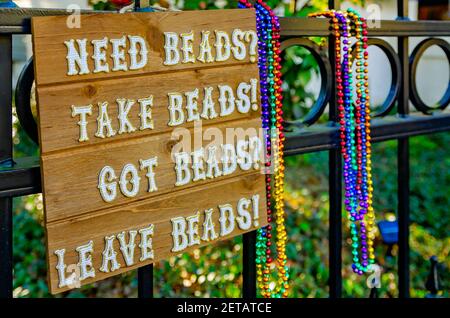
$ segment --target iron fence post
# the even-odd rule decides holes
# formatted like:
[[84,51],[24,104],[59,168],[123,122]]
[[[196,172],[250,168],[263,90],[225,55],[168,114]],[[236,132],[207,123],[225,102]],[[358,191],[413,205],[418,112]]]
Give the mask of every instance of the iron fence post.
[[[410,250],[409,243],[409,198],[410,194],[409,183],[410,178],[409,141],[408,137],[398,138],[397,166],[398,172],[397,186],[398,208],[397,218],[398,216],[399,232],[398,242],[399,247],[398,266],[398,274],[399,298],[409,298],[409,254]],[[408,36],[398,36],[398,53],[401,63],[402,76],[398,101],[398,112],[399,116],[404,117],[408,116],[409,112],[409,40]],[[398,0],[398,13],[399,19],[403,20],[408,18],[408,0]]]
[[[8,166],[13,164],[12,159],[13,155],[12,132],[12,35],[8,34],[0,34],[0,166]],[[13,262],[12,239],[12,197],[0,198],[0,298],[11,298],[13,287]]]
[[256,298],[256,261],[255,263],[256,255],[256,231],[252,231],[243,235],[243,291],[243,298],[247,299],[251,299]]

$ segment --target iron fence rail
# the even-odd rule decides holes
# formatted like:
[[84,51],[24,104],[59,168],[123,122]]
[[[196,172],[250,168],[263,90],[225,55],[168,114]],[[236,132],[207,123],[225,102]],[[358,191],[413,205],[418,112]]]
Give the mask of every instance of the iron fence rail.
[[[448,22],[442,21],[423,21],[393,20],[381,20],[378,27],[371,28],[369,36],[443,36],[448,35]],[[31,33],[31,17],[38,16],[61,15],[67,15],[68,11],[61,9],[6,9],[0,9],[0,21],[2,21],[0,28],[0,33],[11,34],[27,34]],[[294,36],[327,36],[331,35],[327,19],[313,19],[288,17],[280,19],[282,35],[285,37]],[[81,10],[80,13],[85,14],[92,13],[92,11],[86,10]],[[102,11],[96,11],[96,13],[107,13]],[[308,20],[307,24],[304,20]]]
[[[450,130],[450,112],[445,110],[450,94],[450,88],[441,102],[441,110],[432,112],[427,109],[419,108],[424,114],[417,112],[409,114],[411,96],[417,93],[414,86],[411,93],[410,67],[417,62],[409,55],[409,38],[415,36],[425,36],[429,38],[450,35],[450,22],[428,21],[407,21],[408,9],[407,0],[398,0],[398,19],[394,21],[381,21],[379,28],[371,28],[369,33],[370,37],[389,36],[398,38],[398,46],[396,52],[381,41],[372,43],[380,46],[389,55],[393,72],[398,69],[398,81],[393,81],[391,101],[383,113],[372,120],[373,141],[398,140],[398,186],[399,256],[398,265],[399,287],[399,297],[409,297],[409,137],[446,131]],[[332,299],[342,297],[342,165],[340,151],[334,83],[334,64],[328,61],[334,59],[333,38],[327,21],[323,19],[281,18],[282,42],[289,44],[296,43],[296,39],[312,36],[328,36],[329,52],[324,52],[306,40],[299,41],[297,45],[304,46],[317,56],[323,56],[323,62],[330,65],[322,68],[322,85],[326,85],[326,89],[321,90],[320,105],[316,105],[312,111],[317,111],[308,123],[295,122],[288,126],[286,150],[286,155],[296,155],[318,151],[329,151],[329,204],[330,208],[329,221],[329,294]],[[30,9],[0,9],[0,225],[0,297],[5,298],[12,297],[13,288],[12,233],[12,198],[41,192],[41,180],[39,164],[39,158],[13,158],[12,129],[12,34],[30,34],[30,17],[37,16],[67,14],[66,10]],[[256,298],[255,248],[256,231],[243,235],[243,298]],[[153,265],[138,268],[138,296],[144,298],[153,297]],[[28,134],[33,135],[31,112],[25,98],[15,98],[20,101],[22,108],[18,118]],[[316,122],[328,106],[329,121],[325,125]],[[329,8],[339,8],[339,1],[329,0]],[[18,95],[28,97],[25,84],[25,92],[19,91]],[[21,80],[30,82],[30,76],[26,76]],[[33,140],[37,140],[36,136],[31,136]]]

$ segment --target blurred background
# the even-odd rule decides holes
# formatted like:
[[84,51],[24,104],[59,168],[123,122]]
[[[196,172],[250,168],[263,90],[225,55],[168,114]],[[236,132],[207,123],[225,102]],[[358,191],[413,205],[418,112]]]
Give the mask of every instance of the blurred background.
[[[411,182],[411,223],[410,227],[411,263],[411,297],[425,297],[429,293],[425,286],[430,270],[430,256],[436,256],[439,263],[440,289],[438,296],[448,297],[450,285],[450,212],[450,133],[410,138]],[[286,207],[289,242],[287,250],[291,272],[291,297],[328,297],[328,173],[327,152],[287,157],[286,180]],[[154,273],[155,297],[241,297],[242,245],[239,237],[232,240],[199,249],[155,264]],[[48,292],[46,281],[45,245],[43,223],[43,205],[41,194],[14,199],[14,297],[52,297]],[[284,100],[286,119],[302,119],[316,100],[320,89],[320,75],[316,61],[306,49],[291,47],[284,52]],[[396,183],[396,141],[376,143],[373,150],[374,204],[378,221],[394,222],[397,205]],[[420,62],[416,82],[422,99],[430,105],[435,104],[444,93],[449,81],[449,64],[441,48],[433,47],[426,51]],[[137,272],[131,272],[60,295],[56,297],[137,297]],[[382,268],[379,297],[397,297],[397,247],[377,233],[376,249],[377,261]],[[372,100],[375,108],[382,103],[388,93],[391,77],[388,59],[378,48],[370,48],[369,72]],[[343,213],[343,297],[367,297],[370,292],[366,284],[367,276],[360,277],[352,273],[347,218]],[[343,8],[353,7],[369,18],[396,19],[396,0],[353,0],[343,2]],[[305,16],[309,13],[327,9],[327,0],[266,1],[281,16]],[[423,1],[411,0],[410,5],[410,20],[425,19],[440,20],[449,19],[449,1]],[[82,8],[92,8],[100,10],[115,10],[114,6],[106,0],[16,0],[16,4],[22,7],[47,8],[65,8],[70,4],[77,4]],[[174,0],[170,1],[148,1],[152,4],[170,9],[197,10],[236,8],[237,1],[217,0]],[[14,157],[39,156],[38,149],[27,136],[14,116]],[[16,79],[26,61],[31,55],[30,36],[14,36],[14,75]],[[411,50],[422,38],[411,38]],[[385,38],[396,49],[396,39]],[[327,122],[326,112],[319,121]],[[324,45],[321,39],[312,39]]]

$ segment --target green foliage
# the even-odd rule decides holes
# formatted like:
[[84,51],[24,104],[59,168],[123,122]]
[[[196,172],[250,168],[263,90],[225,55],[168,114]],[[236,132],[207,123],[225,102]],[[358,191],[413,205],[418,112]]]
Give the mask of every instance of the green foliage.
[[113,4],[112,4],[107,0],[89,0],[89,4],[93,7],[93,9],[101,11],[114,10],[115,10],[115,8]]
[[[430,268],[429,258],[435,254],[441,263],[440,277],[444,296],[448,297],[450,278],[450,257],[450,216],[448,212],[449,201],[450,155],[450,133],[442,133],[434,135],[410,138],[410,165],[411,177],[410,184],[411,194],[410,201],[411,215],[410,238],[411,254],[410,252],[411,293],[412,297],[423,297],[428,293],[424,287]],[[315,231],[321,231],[319,237],[327,238],[328,207],[327,188],[327,176],[328,164],[326,152],[322,152],[287,158],[287,176],[288,183],[286,201],[288,208],[290,227],[307,221],[311,230],[294,241],[299,245],[310,246],[305,240],[317,242]],[[378,220],[396,218],[394,213],[397,209],[397,141],[390,141],[375,144],[373,157],[374,205]],[[376,244],[377,262],[383,267],[381,297],[397,297],[397,249],[394,248],[392,257],[386,256],[387,247],[383,245],[378,233]],[[343,248],[343,291],[345,296],[367,296],[366,281],[353,274],[349,268],[351,261],[348,245],[348,225],[345,215],[343,215],[344,233]],[[322,245],[308,251],[312,256],[310,261],[317,257],[318,251],[328,251],[328,243],[325,239]],[[327,253],[314,263],[316,268],[327,262]],[[316,212],[320,216],[321,222],[318,229],[313,227]],[[320,283],[312,281],[311,289],[320,287]],[[290,237],[297,232],[289,227]],[[297,283],[304,286],[309,279]],[[291,253],[290,258],[297,258],[296,253]],[[308,201],[313,201],[316,205],[309,206]],[[298,218],[291,225],[291,218]],[[297,198],[298,202],[289,198]],[[308,217],[307,213],[313,216]]]
[[[285,107],[284,116],[286,120],[301,120],[307,114],[317,98],[317,94],[313,92],[309,85],[312,78],[320,78],[320,74],[317,62],[310,52],[305,48],[297,46],[292,46],[294,47],[287,48],[284,53],[284,61],[282,70],[283,80],[285,84],[283,88],[284,106]],[[326,116],[322,119],[326,121]]]

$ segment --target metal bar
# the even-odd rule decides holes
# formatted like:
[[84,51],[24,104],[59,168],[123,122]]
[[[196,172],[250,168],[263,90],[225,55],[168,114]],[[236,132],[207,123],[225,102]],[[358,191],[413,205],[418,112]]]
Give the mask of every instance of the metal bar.
[[[380,142],[388,140],[447,131],[450,131],[450,113],[446,112],[441,114],[425,115],[417,114],[400,117],[401,116],[390,116],[382,118],[373,119],[371,124],[372,138],[372,142]],[[286,134],[286,143],[285,154],[289,156],[299,154],[332,149],[338,147],[339,143],[339,136],[338,127],[321,124],[294,130]]]
[[[153,265],[148,265],[138,269],[138,297],[141,298],[153,298]],[[135,0],[135,11],[138,11],[140,8],[140,0]]]
[[341,1],[339,0],[328,0],[328,7],[330,10],[335,9],[335,10],[339,10],[341,6]]
[[[409,292],[409,234],[409,180],[410,176],[409,169],[409,141],[408,137],[403,137],[398,139],[398,151],[397,160],[398,178],[397,183],[398,209],[397,214],[399,226],[399,243],[398,272],[399,298],[409,298]],[[398,53],[401,63],[402,78],[401,80],[400,93],[398,99],[398,112],[401,117],[408,117],[409,111],[409,39],[406,35],[398,38]],[[408,18],[408,4],[406,0],[402,0],[398,2],[398,14],[400,19]]]
[[5,298],[12,298],[13,286],[13,268],[12,235],[12,202],[11,198],[0,198],[0,261],[1,259],[0,268],[0,299]]
[[[337,298],[341,298],[342,294],[342,162],[339,142],[334,148],[329,151],[329,214],[329,297],[333,299]],[[330,119],[333,123],[333,127],[337,129],[337,124],[339,120],[338,113],[336,84],[333,80],[330,87],[332,92],[329,103],[329,115]],[[331,78],[336,79],[336,70],[335,66],[336,54],[335,50],[336,40],[335,35],[330,35],[328,39],[329,43],[328,52],[332,71]],[[329,9],[340,9],[340,1],[334,0],[329,0]]]
[[12,158],[12,151],[13,147],[12,138],[12,64],[12,35],[0,35],[0,109],[0,118],[1,122],[0,129],[0,161]]
[[[13,150],[12,137],[12,43],[12,35],[0,35],[0,161],[12,163]],[[12,241],[12,198],[1,198],[0,201],[0,298],[11,298],[13,286],[13,264]]]
[[244,299],[252,299],[256,298],[256,261],[255,263],[256,255],[256,231],[252,231],[243,235],[243,289],[242,293]]
[[138,268],[138,298],[146,298],[148,299],[153,298],[153,265],[149,265]]
[[[383,118],[372,120],[372,141],[377,142],[419,135],[450,131],[450,113],[442,113],[431,115],[409,115],[406,117],[390,116]],[[13,168],[0,168],[0,197],[26,195],[41,192],[41,184],[39,162],[39,158],[35,157],[29,158],[19,158],[15,160],[16,164]],[[335,149],[339,145],[338,132],[338,127],[320,124],[310,126],[287,133],[286,138],[285,156],[289,156],[320,151]]]
[[[389,20],[380,20],[380,28],[376,27],[370,28],[370,35],[375,37],[378,36],[439,36],[450,35],[450,22],[446,21],[409,21],[399,20],[395,21]],[[66,15],[70,13],[65,10],[57,9],[23,9],[18,8],[14,9],[0,9],[0,33],[28,34],[32,32],[30,23],[31,17],[37,16],[56,15]],[[327,19],[314,19],[294,17],[286,17],[280,18],[281,28],[281,34],[283,37],[296,36],[328,36],[331,34]],[[115,13],[111,11],[95,11],[96,14],[101,13]],[[82,10],[81,14],[88,14],[94,11]]]
[[342,294],[342,165],[341,154],[338,149],[334,149],[329,152],[329,298],[340,298]]
[[[369,33],[371,37],[390,36],[388,37],[401,36],[441,36],[450,35],[450,31],[449,22],[445,21],[420,21],[392,20],[380,20],[380,28],[374,27],[369,27]],[[282,37],[316,36],[329,36],[331,32],[328,27],[329,25],[327,19],[314,19],[291,17],[286,17],[284,18],[280,18],[281,28],[281,33]]]
[[10,168],[0,168],[0,197],[9,197],[27,195],[41,192],[41,182],[39,162],[39,157],[26,157],[14,160],[15,162],[14,167]]
[[397,3],[397,10],[398,18],[403,20],[404,19],[408,19],[409,13],[409,0],[398,0]]
[[399,228],[398,241],[399,248],[398,265],[398,272],[399,298],[409,298],[409,249],[409,182],[410,175],[409,174],[409,138],[400,138],[398,141],[398,204],[398,224]]

